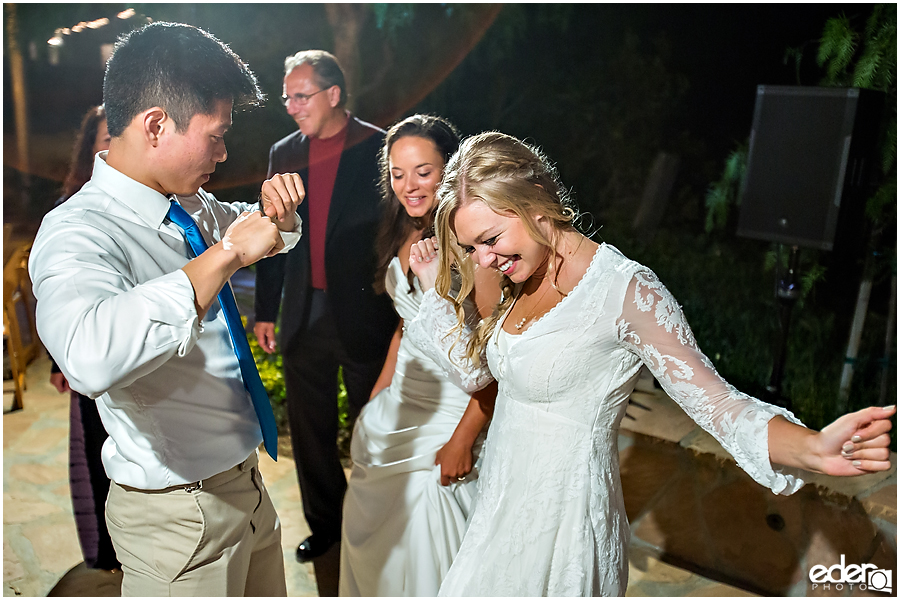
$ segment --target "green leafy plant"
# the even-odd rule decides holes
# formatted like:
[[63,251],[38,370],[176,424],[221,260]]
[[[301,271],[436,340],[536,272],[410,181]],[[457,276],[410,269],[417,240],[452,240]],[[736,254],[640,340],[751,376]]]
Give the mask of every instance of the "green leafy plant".
[[348,402],[348,394],[343,379],[343,370],[340,366],[338,373],[338,395],[337,399],[338,405],[338,419],[339,431],[349,432],[350,423],[348,413],[349,409]]
[[[800,288],[796,306],[800,310],[804,309],[806,299],[813,290],[816,283],[825,280],[827,269],[821,262],[822,258],[820,251],[807,249],[800,254],[799,266],[798,270],[800,274]],[[789,254],[784,245],[773,243],[765,254],[763,262],[765,272],[770,273],[785,273],[788,268]]]
[[715,230],[725,228],[728,218],[730,205],[740,205],[740,192],[746,169],[748,148],[745,142],[732,152],[725,161],[725,167],[721,178],[710,186],[705,198],[705,205],[707,209],[705,227],[706,232],[710,233]]
[[[288,429],[288,420],[285,399],[286,394],[283,371],[283,359],[279,351],[268,355],[258,344],[255,334],[248,332],[247,339],[262,382],[270,398],[279,432],[284,434]],[[246,317],[241,317],[246,328]]]
[[[283,362],[283,357],[277,350],[271,354],[266,353],[259,345],[255,335],[251,332],[247,332],[247,339],[262,382],[270,398],[279,432],[285,434],[288,430],[288,416],[287,412]],[[339,441],[350,437],[349,425],[347,392],[343,380],[343,371],[339,368],[338,377],[338,394],[337,398],[338,410]],[[242,317],[245,328],[247,324],[246,317]],[[276,336],[280,327],[276,325]]]
[[816,59],[819,66],[825,68],[826,74],[820,84],[828,86],[849,86],[884,91],[886,98],[886,114],[880,164],[884,180],[880,187],[867,203],[867,215],[876,229],[896,223],[896,144],[897,122],[896,67],[897,56],[896,5],[875,4],[861,32],[845,15],[830,19],[826,22]]

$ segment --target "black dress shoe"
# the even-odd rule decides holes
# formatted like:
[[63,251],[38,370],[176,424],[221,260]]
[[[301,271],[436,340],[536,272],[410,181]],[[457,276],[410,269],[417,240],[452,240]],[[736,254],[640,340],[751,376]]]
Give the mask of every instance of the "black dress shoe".
[[305,563],[310,561],[323,555],[332,547],[337,540],[336,539],[323,536],[311,535],[298,545],[296,552],[296,558],[298,562]]

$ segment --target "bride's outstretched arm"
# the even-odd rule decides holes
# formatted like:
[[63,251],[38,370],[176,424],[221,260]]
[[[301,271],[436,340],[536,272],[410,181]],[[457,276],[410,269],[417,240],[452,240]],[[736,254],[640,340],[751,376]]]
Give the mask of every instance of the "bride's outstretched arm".
[[693,420],[716,439],[754,480],[780,494],[791,494],[804,485],[801,473],[775,466],[769,455],[769,424],[777,415],[800,429],[806,429],[789,411],[762,402],[739,391],[725,381],[698,347],[681,308],[671,294],[651,271],[643,269],[634,273],[626,289],[621,315],[617,321],[617,334],[621,344],[636,354],[650,370],[668,395],[679,404]]
[[726,382],[698,347],[680,305],[650,270],[639,270],[632,278],[627,289],[618,328],[620,342],[636,353],[649,368],[668,394],[700,425],[717,439],[745,471],[760,483],[779,493],[789,493],[803,484],[801,479],[776,465],[836,475],[856,475],[890,468],[887,453],[889,419],[895,409],[874,407],[842,417],[820,432],[807,429],[790,412],[742,393]]

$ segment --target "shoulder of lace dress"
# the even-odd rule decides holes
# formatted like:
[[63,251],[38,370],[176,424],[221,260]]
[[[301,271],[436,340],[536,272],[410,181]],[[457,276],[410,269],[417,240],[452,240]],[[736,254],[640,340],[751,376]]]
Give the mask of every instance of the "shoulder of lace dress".
[[404,325],[404,333],[415,346],[438,364],[450,380],[459,387],[470,393],[482,388],[493,380],[488,368],[486,359],[483,355],[476,365],[465,356],[466,345],[472,333],[468,325],[458,332],[452,332],[457,323],[456,313],[450,301],[439,296],[435,290],[426,291],[416,317]]

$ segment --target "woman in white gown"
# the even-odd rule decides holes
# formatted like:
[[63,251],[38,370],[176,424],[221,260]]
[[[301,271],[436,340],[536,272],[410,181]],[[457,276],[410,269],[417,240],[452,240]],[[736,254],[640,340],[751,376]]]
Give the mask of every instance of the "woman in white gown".
[[[725,447],[748,474],[777,494],[791,494],[803,485],[799,468],[841,476],[889,469],[887,444],[893,407],[873,407],[842,417],[819,433],[806,429],[787,411],[742,394],[723,380],[696,344],[679,305],[651,271],[605,244],[596,244],[573,228],[574,213],[551,165],[536,149],[504,134],[486,133],[464,141],[445,169],[435,221],[440,256],[421,243],[411,249],[414,269],[426,292],[417,318],[407,325],[407,336],[471,391],[494,378],[500,383],[494,416],[485,444],[476,503],[463,544],[439,592],[443,596],[567,596],[624,595],[627,582],[627,546],[629,532],[618,471],[617,431],[642,363],[648,366],[668,394]],[[459,304],[450,285],[451,264],[462,274],[461,296],[470,288],[472,263],[504,273],[504,297],[493,316],[473,327],[457,318]]]
[[[423,295],[417,280],[409,273],[409,246],[425,237],[430,238],[436,190],[444,164],[458,146],[459,137],[452,125],[437,117],[416,114],[394,125],[387,134],[380,158],[385,216],[378,239],[378,282],[390,295],[401,320],[384,368],[371,398],[357,419],[351,441],[352,469],[344,502],[339,593],[343,596],[434,596],[461,543],[478,476],[480,449],[496,391],[488,389],[476,398],[448,380],[437,365],[402,334],[402,324],[415,318]],[[464,303],[468,316],[477,320],[473,294]],[[478,302],[493,307],[499,293]],[[492,288],[497,288],[495,276],[485,271]]]

